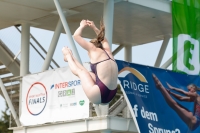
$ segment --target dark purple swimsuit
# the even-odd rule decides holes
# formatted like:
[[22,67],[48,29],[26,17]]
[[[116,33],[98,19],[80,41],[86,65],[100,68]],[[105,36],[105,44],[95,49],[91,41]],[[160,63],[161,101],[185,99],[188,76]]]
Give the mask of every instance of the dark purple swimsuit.
[[101,103],[105,103],[104,104],[108,103],[112,100],[115,95],[117,91],[117,88],[113,90],[108,89],[108,88],[99,78],[97,74],[97,70],[96,68],[98,64],[105,61],[110,60],[110,59],[114,61],[112,58],[111,59],[105,50],[104,51],[108,57],[109,58],[102,61],[95,63],[92,64],[91,62],[90,65],[92,71],[96,76],[96,84],[99,86],[101,94]]
[[194,116],[195,116],[197,120],[195,125],[194,128],[195,129],[199,127],[200,123],[200,104],[196,103],[195,107],[195,111]]

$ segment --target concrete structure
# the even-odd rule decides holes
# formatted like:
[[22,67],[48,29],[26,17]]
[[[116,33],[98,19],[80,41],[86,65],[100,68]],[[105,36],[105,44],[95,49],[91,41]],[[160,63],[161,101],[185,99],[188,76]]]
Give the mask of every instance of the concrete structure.
[[[34,39],[34,37],[30,35],[30,27],[35,27],[48,30],[55,31],[47,56],[44,60],[42,71],[47,70],[50,64],[60,33],[66,33],[73,51],[77,59],[81,62],[79,55],[73,41],[72,36],[73,33],[79,25],[80,21],[83,19],[88,19],[94,21],[99,27],[99,22],[103,16],[106,28],[106,36],[109,42],[119,45],[113,52],[114,55],[120,51],[124,46],[125,50],[124,60],[131,62],[132,60],[132,47],[160,40],[164,40],[155,64],[156,67],[159,67],[172,32],[171,7],[171,0],[80,0],[29,0],[31,1],[23,0],[0,0],[0,29],[6,28],[12,26],[22,26],[21,43],[21,61],[17,60],[15,55],[12,54],[3,42],[0,42],[0,65],[5,65],[5,67],[0,68],[0,76],[7,73],[11,73],[14,75],[1,79],[4,84],[1,84],[1,89],[4,94],[5,99],[9,99],[8,95],[5,92],[9,93],[15,89],[15,93],[10,98],[12,99],[9,103],[14,105],[9,105],[13,115],[20,117],[20,104],[21,98],[19,84],[8,86],[4,85],[9,82],[9,80],[19,79],[23,76],[29,73],[29,54],[30,37]],[[13,129],[15,133],[27,133],[49,131],[49,127],[51,127],[51,133],[56,132],[59,128],[61,133],[62,131],[71,132],[100,132],[104,133],[117,132],[137,132],[137,129],[132,119],[129,118],[131,113],[126,109],[124,110],[126,103],[124,100],[118,100],[115,104],[115,108],[110,108],[107,106],[102,106],[98,108],[99,112],[99,117],[78,121],[58,123],[54,123],[29,127],[21,127],[17,117],[15,117],[18,127]],[[89,28],[84,32],[83,37],[92,38],[96,35]],[[111,116],[107,116],[110,114],[117,115],[123,110],[126,112],[124,118],[120,118]],[[166,68],[171,64],[171,58],[161,67]],[[79,130],[75,130],[73,127],[78,124],[83,127]],[[38,45],[40,43],[35,40]],[[61,21],[63,26],[62,30]]]

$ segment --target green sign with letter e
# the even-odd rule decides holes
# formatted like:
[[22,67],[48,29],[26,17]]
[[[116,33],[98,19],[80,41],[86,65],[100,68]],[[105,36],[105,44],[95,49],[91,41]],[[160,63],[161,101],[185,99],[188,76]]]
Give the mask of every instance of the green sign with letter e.
[[199,55],[200,49],[199,45],[200,39],[200,0],[173,0],[172,3],[173,33],[173,58],[172,63],[173,69],[174,71],[193,75],[199,75],[200,68],[199,63],[200,65],[200,59]]

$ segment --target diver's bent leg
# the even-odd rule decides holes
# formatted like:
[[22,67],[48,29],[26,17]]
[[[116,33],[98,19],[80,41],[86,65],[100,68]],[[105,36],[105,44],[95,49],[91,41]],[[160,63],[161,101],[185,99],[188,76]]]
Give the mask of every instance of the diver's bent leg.
[[85,69],[80,69],[76,64],[72,58],[72,56],[70,55],[65,56],[67,57],[68,63],[71,70],[73,74],[74,74],[80,78],[82,87],[86,95],[91,102],[96,104],[100,104],[101,102],[101,95],[99,87],[96,85],[92,77],[89,72],[84,70]]
[[95,104],[100,104],[101,102],[101,93],[99,87],[96,85],[89,72],[79,69],[78,74],[79,77],[81,81],[81,84],[85,93],[91,102]]
[[74,75],[78,76],[78,73],[77,73],[80,68],[78,67],[77,66],[73,59],[72,60],[71,54],[70,56],[69,54],[65,56],[68,61],[68,64],[71,70]]
[[69,52],[72,57],[72,59],[73,59],[77,66],[78,67],[83,70],[86,71],[87,71],[91,74],[90,75],[94,81],[96,81],[96,77],[94,73],[93,72],[89,72],[77,59],[73,56],[72,51],[68,48],[67,48]]
[[[86,95],[92,103],[99,104],[101,103],[101,95],[99,87],[95,84],[95,79],[94,81],[95,76],[94,73],[89,72],[84,68],[85,69],[80,69],[84,66],[80,67],[78,67],[78,66],[75,62],[75,61],[72,56],[73,55],[69,54],[69,49],[67,53],[66,51],[66,55],[65,57],[67,58],[68,64],[73,74],[74,74],[80,78],[81,82],[81,84]],[[80,63],[79,66],[81,65]]]
[[72,58],[78,67],[83,70],[87,70],[82,64],[81,65],[79,61],[77,61],[77,60],[73,55],[71,49],[70,50],[67,46],[68,52],[72,57]]
[[88,71],[83,65],[78,62],[74,56],[72,56],[72,57],[75,62],[77,66],[83,70]]

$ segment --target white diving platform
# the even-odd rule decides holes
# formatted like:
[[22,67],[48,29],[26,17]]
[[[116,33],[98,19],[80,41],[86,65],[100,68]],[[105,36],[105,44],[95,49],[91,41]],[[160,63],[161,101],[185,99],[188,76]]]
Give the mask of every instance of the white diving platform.
[[132,118],[125,118],[113,116],[103,116],[99,117],[92,117],[85,119],[76,120],[72,121],[67,121],[51,123],[44,124],[32,126],[18,127],[11,128],[12,131],[13,129],[13,133],[77,133],[75,132],[83,133],[87,133],[85,132],[91,133],[104,132],[104,133],[108,132],[117,133],[138,133],[137,130],[137,129]]

